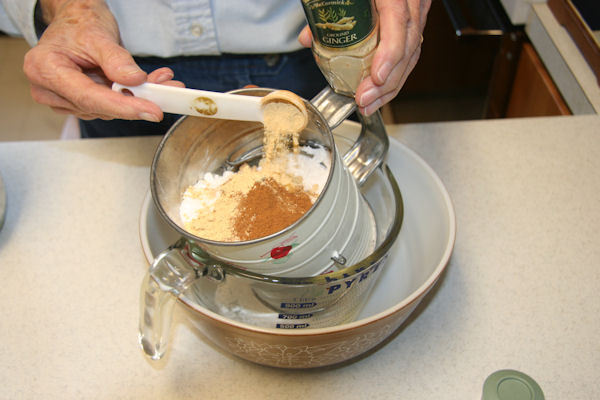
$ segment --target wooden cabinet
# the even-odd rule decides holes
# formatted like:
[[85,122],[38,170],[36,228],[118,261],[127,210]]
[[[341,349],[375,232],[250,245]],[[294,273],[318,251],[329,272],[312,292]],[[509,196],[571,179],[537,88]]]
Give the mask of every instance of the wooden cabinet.
[[524,43],[522,49],[512,87],[505,116],[508,118],[515,117],[528,117],[562,115],[571,115],[570,111],[554,83],[532,45],[528,43]]
[[[571,114],[570,111],[536,52],[529,42],[522,26],[507,26],[499,33],[492,31],[487,34],[457,34],[443,2],[433,1],[425,28],[421,57],[397,97],[383,109],[386,123],[403,123],[514,117],[527,117]],[[460,0],[461,3],[468,3],[475,7],[481,0]]]

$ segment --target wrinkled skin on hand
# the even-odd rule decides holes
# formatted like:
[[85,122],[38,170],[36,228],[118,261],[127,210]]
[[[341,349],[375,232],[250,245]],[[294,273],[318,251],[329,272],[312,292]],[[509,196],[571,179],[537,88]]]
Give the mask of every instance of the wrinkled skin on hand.
[[31,95],[35,101],[49,106],[57,112],[73,114],[82,119],[142,119],[156,122],[164,118],[161,109],[151,102],[112,91],[109,86],[114,82],[134,86],[146,82],[161,83],[176,86],[184,86],[181,82],[173,81],[173,72],[168,68],[159,68],[148,75],[138,67],[129,52],[120,46],[120,37],[117,23],[103,0],[42,0],[43,14],[49,25],[37,44],[25,56],[23,69],[31,84]]
[[[357,88],[355,99],[362,114],[369,115],[396,97],[411,72],[414,68],[420,56],[423,30],[425,26],[427,14],[431,5],[431,0],[375,0],[380,20],[380,41],[372,63],[370,76],[364,79]],[[312,43],[312,36],[308,27],[305,27],[298,37],[300,43],[306,47],[310,47]]]

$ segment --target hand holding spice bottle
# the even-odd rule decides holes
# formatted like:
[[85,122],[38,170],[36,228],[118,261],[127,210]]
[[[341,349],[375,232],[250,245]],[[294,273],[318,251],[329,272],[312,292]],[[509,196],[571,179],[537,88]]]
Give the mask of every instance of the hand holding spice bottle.
[[354,95],[361,113],[369,115],[396,96],[419,59],[421,48],[422,34],[432,0],[361,0],[345,1],[301,0],[310,25],[299,34],[299,41],[306,47],[312,46],[318,64],[331,85],[337,92],[348,95]]

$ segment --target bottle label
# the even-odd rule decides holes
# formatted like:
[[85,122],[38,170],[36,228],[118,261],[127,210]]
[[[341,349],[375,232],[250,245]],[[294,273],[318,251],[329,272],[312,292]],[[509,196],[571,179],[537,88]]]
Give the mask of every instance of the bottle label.
[[320,45],[333,48],[344,48],[352,46],[367,38],[376,26],[376,22],[371,7],[371,0],[302,0],[303,7],[310,27],[314,37]]

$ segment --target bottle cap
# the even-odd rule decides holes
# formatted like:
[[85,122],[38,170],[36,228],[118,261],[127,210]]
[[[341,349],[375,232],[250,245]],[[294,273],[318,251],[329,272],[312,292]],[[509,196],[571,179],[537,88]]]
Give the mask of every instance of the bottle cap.
[[484,382],[483,389],[482,400],[544,400],[544,395],[539,385],[529,376],[521,372],[513,370],[500,370],[491,374]]

